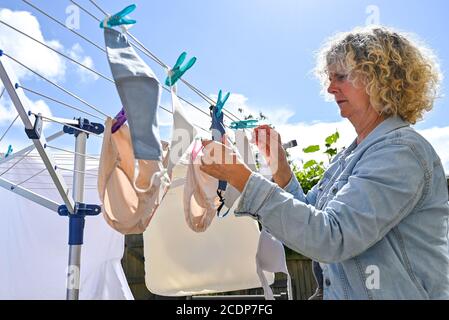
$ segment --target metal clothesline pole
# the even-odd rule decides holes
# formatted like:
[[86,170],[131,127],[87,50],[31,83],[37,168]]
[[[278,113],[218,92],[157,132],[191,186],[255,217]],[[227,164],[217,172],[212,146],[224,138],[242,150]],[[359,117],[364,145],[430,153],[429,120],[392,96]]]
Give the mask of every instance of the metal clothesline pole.
[[[81,131],[76,137],[74,163],[73,186],[72,193],[75,203],[84,203],[84,185],[85,157],[80,155],[86,153],[86,148],[87,134]],[[67,300],[79,300],[80,276],[81,252],[82,244],[75,243],[71,238],[69,241],[69,255],[67,279],[67,294],[66,296]],[[80,223],[84,224],[84,217],[82,222],[76,220],[80,220],[80,219],[70,217],[69,223],[72,230],[72,224]]]

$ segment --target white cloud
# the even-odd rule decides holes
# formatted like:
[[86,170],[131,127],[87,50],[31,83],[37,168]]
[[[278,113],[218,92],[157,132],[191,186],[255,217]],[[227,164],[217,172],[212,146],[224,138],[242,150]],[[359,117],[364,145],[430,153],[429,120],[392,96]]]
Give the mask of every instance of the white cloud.
[[[66,65],[60,56],[30,39],[1,24],[0,27],[0,47],[4,52],[18,60],[37,72],[53,80],[61,80],[65,75]],[[39,23],[35,17],[28,12],[22,11],[12,11],[8,9],[0,9],[0,19],[40,41],[56,49],[60,50],[64,48],[57,40],[45,40],[42,34]],[[6,91],[0,102],[0,125],[8,125],[16,117],[17,113]],[[7,58],[2,58],[2,62],[7,70],[12,82],[18,82],[31,76],[31,72]],[[34,112],[39,112],[47,116],[51,116],[51,112],[47,104],[42,100],[32,101],[26,97],[23,103],[25,108]],[[22,126],[21,121],[17,120],[14,126]],[[45,127],[49,126],[45,123]]]
[[446,172],[449,176],[449,126],[447,127],[436,127],[417,131],[426,138],[432,145],[441,159]]
[[[84,51],[80,44],[76,42],[68,52],[68,54],[71,58],[92,69],[94,69],[94,64],[92,58],[89,56],[85,56],[83,55]],[[84,68],[80,66],[76,66],[76,69],[81,78],[82,81],[96,80],[100,77],[99,76]]]
[[[64,80],[67,72],[67,63],[63,57],[39,44],[23,35],[0,23],[0,49],[40,74],[56,82]],[[83,55],[84,51],[79,43],[74,44],[68,51],[59,41],[45,39],[42,33],[40,25],[38,21],[30,12],[22,11],[12,11],[8,9],[0,9],[0,19],[21,31],[57,50],[65,53],[77,61],[93,69],[93,62],[91,57]],[[6,57],[1,59],[13,82],[19,82],[32,76],[31,72],[12,61]],[[6,92],[0,102],[0,126],[7,125],[14,119],[17,113],[9,98]],[[51,112],[45,101],[41,100],[33,101],[27,98],[23,103],[26,109],[35,112],[40,112],[44,115],[51,116]],[[85,69],[75,65],[74,69],[80,77],[82,81],[95,80],[99,77]],[[22,126],[21,122],[17,121],[15,126]],[[49,125],[44,123],[45,127]]]
[[[0,23],[0,48],[9,55],[15,58],[42,75],[55,80],[61,79],[64,77],[66,69],[65,61],[58,55],[50,50],[10,28]],[[17,29],[42,42],[56,49],[60,49],[64,47],[56,40],[45,40],[38,21],[30,12],[22,11],[12,11],[8,9],[0,9],[0,19]],[[30,72],[13,62],[6,59],[1,59],[13,73],[14,72],[17,78],[20,79],[30,75]]]

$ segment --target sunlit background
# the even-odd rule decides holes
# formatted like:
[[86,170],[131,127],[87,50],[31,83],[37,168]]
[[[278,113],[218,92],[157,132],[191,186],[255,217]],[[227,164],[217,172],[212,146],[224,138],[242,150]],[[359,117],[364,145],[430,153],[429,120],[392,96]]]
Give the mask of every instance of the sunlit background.
[[[369,24],[381,24],[417,34],[439,56],[443,73],[448,74],[449,47],[447,38],[449,5],[443,0],[418,1],[400,0],[393,1],[325,0],[306,1],[294,0],[230,0],[150,1],[136,0],[137,9],[130,16],[138,21],[131,31],[148,49],[168,65],[173,65],[182,50],[198,58],[196,65],[184,77],[214,100],[219,90],[230,91],[232,95],[225,107],[234,114],[241,117],[238,109],[243,109],[245,115],[263,113],[281,133],[284,140],[297,139],[299,147],[291,150],[293,158],[299,162],[305,157],[300,149],[311,144],[322,144],[324,137],[338,130],[341,136],[339,146],[348,145],[356,136],[350,124],[341,118],[336,104],[323,101],[318,82],[311,73],[314,66],[314,55],[323,41],[334,33]],[[44,76],[74,93],[113,117],[121,108],[119,97],[113,84],[71,62],[0,23],[0,49]],[[28,34],[104,75],[111,77],[106,55],[95,46],[62,27],[23,1],[19,0],[0,0],[0,20]],[[105,46],[102,32],[94,18],[69,1],[29,0],[36,6],[101,47]],[[433,144],[449,173],[449,115],[447,94],[436,102],[434,109],[415,127]],[[1,58],[23,86],[89,111],[85,106],[6,58]],[[49,100],[28,92],[25,107],[58,117],[70,118],[84,116],[75,111],[63,107]],[[29,143],[19,118],[0,143],[0,153],[5,152],[10,144],[16,152]],[[6,92],[0,100],[0,136],[17,116]],[[209,104],[181,83],[178,89],[179,94],[208,113]],[[206,129],[210,127],[210,118],[186,104],[186,109],[194,122]],[[98,0],[98,4],[109,13],[115,13],[131,3],[123,0],[112,1]],[[167,139],[170,135],[171,115],[160,109],[159,114],[162,137]],[[97,18],[103,19],[105,15],[86,0],[77,0],[79,4]],[[102,140],[91,136],[88,145],[88,153],[99,154]],[[139,53],[156,73],[162,82],[165,78],[164,70],[152,60]],[[73,137],[67,136],[54,144],[73,150]],[[167,92],[163,92],[161,104],[170,109],[170,98]],[[50,124],[45,129],[46,136],[58,130],[60,125]],[[444,95],[448,88],[446,77],[442,90]]]

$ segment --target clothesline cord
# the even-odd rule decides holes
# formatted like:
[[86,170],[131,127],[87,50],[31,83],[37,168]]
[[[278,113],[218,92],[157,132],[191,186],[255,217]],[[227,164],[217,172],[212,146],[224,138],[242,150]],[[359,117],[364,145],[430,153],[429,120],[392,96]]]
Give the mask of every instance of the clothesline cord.
[[78,173],[84,174],[86,175],[98,177],[98,175],[90,173],[86,171],[82,171],[73,169],[64,168],[57,166],[55,166],[55,169],[58,170],[58,169],[60,170],[73,172]]
[[[144,49],[148,56],[151,58],[161,66],[166,69],[171,69],[168,65],[163,62],[155,55],[149,50],[135,37],[131,33],[127,31],[127,33],[138,45]],[[196,93],[210,105],[215,105],[216,103],[200,90],[185,80],[181,78],[181,81],[184,83]],[[227,115],[228,118],[232,120],[240,120],[240,118],[235,115],[231,112],[225,108],[223,108],[223,112],[231,115],[234,119]],[[104,10],[93,0],[89,0],[92,4],[106,16],[110,15]],[[73,3],[78,6],[80,5],[74,2],[75,1],[70,0]],[[94,14],[89,13],[90,17],[94,17]],[[96,17],[95,18],[96,21],[102,21]],[[83,11],[88,12],[84,8]]]
[[61,86],[50,80],[44,76],[33,70],[21,62],[4,52],[3,51],[3,55],[25,68],[29,71],[51,84],[60,90],[64,92],[97,112],[105,116],[106,117],[112,117],[107,114],[103,112],[98,108],[89,103]]
[[23,35],[32,40],[38,43],[52,51],[65,58],[83,68],[112,83],[115,83],[114,80],[95,70],[74,59],[67,55],[59,51],[44,43],[25,33],[21,31],[7,23],[1,20],[0,19],[0,23]]
[[11,128],[17,119],[18,119],[19,115],[20,114],[17,114],[13,121],[11,123],[8,127],[3,134],[0,139],[0,143],[1,142]]
[[94,42],[90,40],[86,37],[79,33],[73,29],[66,26],[66,24],[65,24],[51,16],[37,6],[26,0],[22,0],[22,1],[49,18],[64,28],[70,31],[83,39],[88,42],[92,45],[96,47],[100,50],[104,52],[106,52],[106,50],[102,47],[101,47]]
[[96,160],[99,160],[99,157],[95,157],[87,154],[84,154],[73,151],[68,150],[53,146],[47,144],[46,147],[57,150],[72,154],[77,155],[84,156],[82,157],[94,159]]
[[21,157],[20,157],[18,161],[17,161],[11,166],[4,171],[0,174],[0,177],[7,173],[9,171],[13,168],[25,158],[32,150],[32,149],[26,153]]
[[21,85],[19,85],[19,87],[26,91],[34,94],[54,102],[64,106],[80,112],[95,118],[104,122],[106,120],[103,118],[101,118],[93,114],[76,107],[73,106],[57,99],[50,97],[44,94],[40,93],[28,88]]
[[[35,5],[26,0],[21,0],[25,3],[29,5],[38,11],[65,28],[66,29],[81,37],[82,39],[95,46],[95,47],[103,52],[107,51],[91,40],[77,32],[67,27],[66,25]],[[136,38],[132,34],[126,33],[139,45],[137,46],[131,42],[129,43],[135,48],[155,61],[165,68],[170,68],[165,64],[156,56],[150,51]],[[206,102],[210,104],[216,103],[206,95],[189,83],[183,79],[180,80],[186,84],[189,88],[203,98]],[[179,98],[208,116],[211,116],[199,108],[182,97],[178,96]],[[77,3],[73,1],[70,1],[74,4],[87,13],[96,20],[101,21],[95,17]],[[235,119],[232,118],[227,115],[227,111],[228,110],[224,109],[226,116],[231,120],[240,119],[231,113],[230,113]],[[169,92],[170,89],[164,86],[162,87]],[[108,78],[107,80],[113,80]]]
[[33,178],[37,176],[46,170],[46,168],[45,168],[41,170],[35,174],[23,181],[17,184],[16,183],[14,187],[20,186],[21,185],[25,183]]
[[[205,129],[198,125],[194,124],[192,124],[196,127],[204,131],[209,134],[210,134],[210,130]],[[173,115],[173,112],[161,106],[159,106],[160,108],[169,113]],[[202,111],[201,109],[200,111]]]

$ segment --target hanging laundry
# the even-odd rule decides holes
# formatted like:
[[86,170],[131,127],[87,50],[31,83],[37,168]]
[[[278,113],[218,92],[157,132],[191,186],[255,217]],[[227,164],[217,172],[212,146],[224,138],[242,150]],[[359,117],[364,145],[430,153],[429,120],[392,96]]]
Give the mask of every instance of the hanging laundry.
[[191,153],[187,155],[189,162],[187,166],[186,185],[185,184],[183,199],[185,218],[188,226],[195,232],[203,232],[208,228],[216,214],[217,210],[220,205],[220,200],[217,194],[218,180],[200,170],[202,151],[201,153],[202,145],[200,141],[195,141]]
[[188,119],[176,93],[176,87],[172,85],[171,90],[172,104],[173,118],[172,133],[172,137],[168,153],[168,163],[166,167],[168,176],[171,178],[173,168],[179,161],[188,149],[191,144],[194,140],[197,134],[197,131]]
[[136,53],[129,43],[125,35],[111,28],[105,28],[104,33],[107,55],[116,87],[126,114],[130,130],[134,155],[135,159],[156,160],[161,160],[162,156],[162,152],[159,134],[157,115],[157,110],[160,100],[160,84],[154,73],[150,68]]
[[[254,156],[251,147],[250,142],[244,130],[236,130],[235,135],[235,141],[236,145],[234,149],[236,149],[235,151],[249,168],[253,171],[257,171]],[[231,185],[228,185],[223,195],[224,201],[224,207],[227,211],[233,206],[235,202],[240,196],[240,192]]]
[[[132,151],[132,147],[130,131],[126,123],[116,132],[113,135],[111,131],[112,123],[112,118],[106,120],[103,142],[99,165],[98,188],[100,199],[102,203],[102,210],[104,217],[110,226],[116,230],[124,234],[135,234],[142,233],[148,225],[159,203],[159,196],[160,188],[163,187],[163,178],[157,161],[137,160],[138,168],[135,167],[135,159]],[[136,168],[139,172],[135,180],[135,172]]]
[[[187,187],[186,178],[188,167],[182,158],[179,163],[174,167],[172,183],[165,197],[153,219],[144,233],[145,281],[149,291],[155,294],[166,296],[183,296],[241,290],[260,287],[261,283],[256,272],[256,255],[260,233],[256,221],[247,217],[235,217],[232,213],[225,219],[213,220],[206,232],[197,233],[192,231],[182,214],[183,196]],[[272,284],[274,280],[274,275],[268,272],[267,277],[268,283]]]
[[269,286],[268,281],[264,272],[274,273],[281,272],[287,275],[287,287],[288,299],[292,301],[292,291],[291,278],[286,263],[286,258],[283,244],[264,229],[261,230],[256,257],[257,273],[261,282],[264,292],[265,300],[274,300],[274,296],[272,290]]

